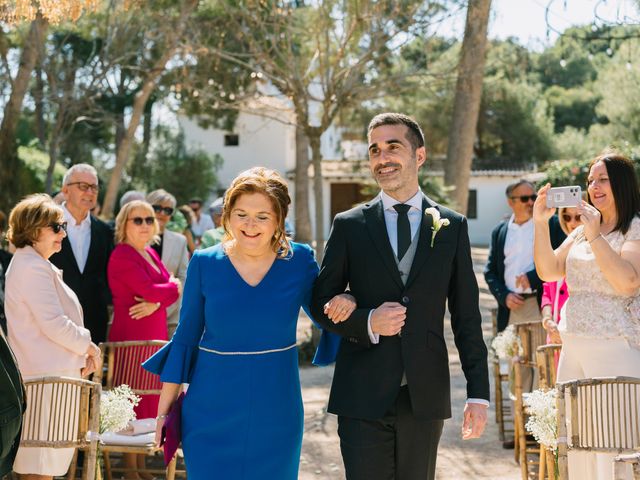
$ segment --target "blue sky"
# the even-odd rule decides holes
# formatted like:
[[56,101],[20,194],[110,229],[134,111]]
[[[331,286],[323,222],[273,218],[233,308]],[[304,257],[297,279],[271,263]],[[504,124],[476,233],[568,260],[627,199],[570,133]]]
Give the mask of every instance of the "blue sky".
[[[547,24],[545,20],[545,11],[550,0],[492,0],[492,14],[489,29],[489,37],[502,39],[512,36],[518,37],[523,44],[532,48],[541,49],[547,44],[554,41],[557,36],[552,30],[547,38]],[[554,29],[562,31],[570,26],[592,23],[596,13],[602,18],[612,22],[633,18],[636,24],[640,16],[633,0],[551,0],[549,19]],[[449,25],[440,31],[448,30],[458,38],[462,38],[462,33],[464,26],[464,12]]]

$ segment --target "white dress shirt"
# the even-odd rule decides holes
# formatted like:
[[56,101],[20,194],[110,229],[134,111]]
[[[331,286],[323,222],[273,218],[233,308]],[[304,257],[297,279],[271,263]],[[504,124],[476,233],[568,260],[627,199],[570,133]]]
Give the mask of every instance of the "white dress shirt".
[[[395,204],[401,203],[391,197],[382,190],[380,196],[382,202],[385,221],[389,241],[395,255],[397,256],[397,226],[398,214],[394,207]],[[419,189],[415,195],[405,202],[410,208],[407,213],[410,225],[412,242],[415,238],[415,235],[418,233],[423,215],[422,208],[423,193]],[[379,344],[379,334],[374,334],[371,329],[371,316],[375,310],[371,310],[368,319],[368,331],[370,340],[372,344]],[[489,402],[484,399],[469,398],[466,403],[478,403],[489,407]],[[403,384],[405,383],[403,374]]]
[[200,211],[200,218],[195,218],[191,225],[191,229],[194,235],[199,238],[203,235],[205,231],[215,228],[215,226],[211,217],[207,212]]
[[67,235],[70,244],[80,272],[84,271],[88,257],[91,239],[91,225],[90,212],[88,212],[85,218],[78,224],[73,216],[66,207],[66,201],[62,206],[64,213],[64,219],[67,223]]
[[504,263],[505,267],[504,274],[504,278],[505,284],[510,291],[518,293],[532,293],[530,288],[525,290],[520,287],[516,287],[516,277],[534,269],[533,245],[534,241],[534,229],[533,218],[519,225],[514,222],[514,214],[509,220],[504,248]]

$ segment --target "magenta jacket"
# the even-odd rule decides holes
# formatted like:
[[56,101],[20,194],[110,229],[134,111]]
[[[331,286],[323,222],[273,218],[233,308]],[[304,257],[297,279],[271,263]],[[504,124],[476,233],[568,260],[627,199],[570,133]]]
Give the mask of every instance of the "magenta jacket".
[[[560,323],[560,311],[567,300],[569,296],[569,294],[565,278],[558,282],[548,282],[543,283],[543,293],[541,303],[541,309],[546,305],[551,305],[552,313],[552,317],[556,322]],[[557,297],[557,311],[555,310],[556,306],[556,295]],[[561,285],[558,287],[558,283]]]

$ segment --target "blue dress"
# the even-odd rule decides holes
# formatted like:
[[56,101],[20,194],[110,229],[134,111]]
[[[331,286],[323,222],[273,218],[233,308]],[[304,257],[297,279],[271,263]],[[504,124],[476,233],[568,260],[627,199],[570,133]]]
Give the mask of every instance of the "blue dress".
[[[182,407],[182,445],[189,480],[297,480],[303,428],[303,409],[299,379],[296,343],[296,326],[300,308],[307,310],[318,268],[311,249],[307,245],[292,243],[292,256],[286,260],[278,258],[260,283],[254,287],[247,284],[237,272],[220,245],[196,252],[189,264],[179,324],[171,342],[144,363],[144,368],[159,375],[163,382],[190,384]],[[339,338],[323,331],[314,364],[326,364],[335,360]]]

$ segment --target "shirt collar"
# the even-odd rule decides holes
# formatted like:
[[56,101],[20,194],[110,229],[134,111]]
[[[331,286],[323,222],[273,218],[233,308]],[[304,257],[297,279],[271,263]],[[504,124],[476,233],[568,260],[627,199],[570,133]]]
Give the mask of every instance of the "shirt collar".
[[[71,226],[76,226],[76,221],[71,212],[67,209],[65,201],[62,205],[63,210],[64,214],[64,218],[70,225]],[[79,226],[86,226],[88,223],[90,226],[90,212],[88,212],[85,218],[81,221]]]
[[528,227],[529,225],[533,225],[533,218],[531,218],[526,222],[522,224],[516,224],[514,220],[515,220],[515,216],[516,215],[512,214],[509,220],[508,224],[508,228],[511,229],[517,229],[525,227]]
[[[404,203],[418,210],[422,210],[422,206],[423,194],[419,188],[415,195],[405,202]],[[397,200],[391,197],[383,191],[381,191],[380,195],[383,205],[383,210],[388,210],[390,209],[395,211],[393,208],[393,206],[399,203]]]

